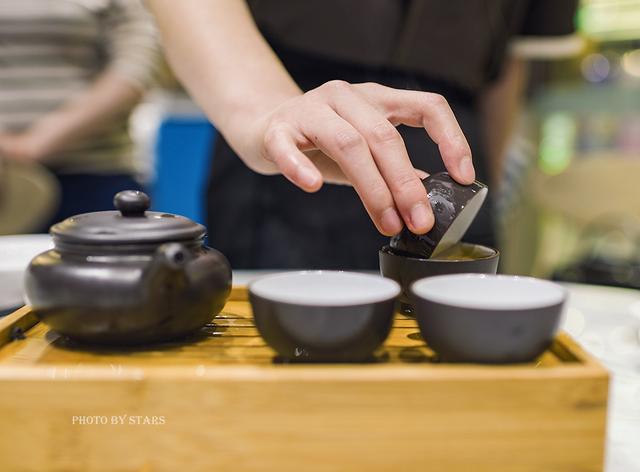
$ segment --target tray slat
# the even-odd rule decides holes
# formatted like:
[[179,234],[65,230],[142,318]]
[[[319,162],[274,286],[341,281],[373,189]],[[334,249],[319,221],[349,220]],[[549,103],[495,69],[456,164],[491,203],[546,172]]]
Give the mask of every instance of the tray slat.
[[[44,366],[57,364],[88,365],[109,365],[113,364],[144,367],[177,365],[218,366],[229,364],[270,365],[279,362],[273,352],[264,342],[253,325],[250,305],[247,301],[233,300],[228,303],[221,314],[195,336],[188,339],[139,348],[94,348],[78,345],[50,330],[45,323],[39,323],[27,330],[25,338],[11,343],[6,335],[5,345],[0,350],[0,364],[9,365],[15,364]],[[388,364],[425,364],[439,367],[433,352],[422,341],[416,321],[401,314],[397,314],[392,331],[384,346],[376,352],[373,363]],[[579,358],[574,345],[568,345],[569,341],[566,336],[560,336],[554,345],[532,364],[520,368],[543,368],[563,366],[578,362]],[[35,322],[29,310],[23,310],[20,316],[14,316],[13,325],[26,327]],[[4,332],[12,331],[10,327],[5,327]]]

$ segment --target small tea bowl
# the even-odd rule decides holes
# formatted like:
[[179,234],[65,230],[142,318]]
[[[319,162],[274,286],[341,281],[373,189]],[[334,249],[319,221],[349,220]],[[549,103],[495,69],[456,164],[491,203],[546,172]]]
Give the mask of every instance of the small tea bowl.
[[442,361],[451,362],[496,363],[516,363],[532,361],[545,351],[553,340],[567,296],[566,290],[558,284],[545,280],[528,277],[479,274],[458,274],[426,278],[415,282],[410,289],[421,334],[426,342],[437,354]]
[[249,286],[249,297],[253,310],[255,325],[263,338],[285,361],[330,362],[357,362],[369,360],[376,349],[382,344],[389,334],[392,326],[396,299],[400,292],[400,287],[395,281],[375,275],[352,272],[330,271],[300,271],[271,275],[253,281]]

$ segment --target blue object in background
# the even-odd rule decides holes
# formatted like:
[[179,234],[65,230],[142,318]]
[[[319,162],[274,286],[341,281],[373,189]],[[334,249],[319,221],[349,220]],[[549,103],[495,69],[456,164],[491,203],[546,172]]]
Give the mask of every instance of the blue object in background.
[[152,199],[152,209],[182,215],[203,224],[206,218],[206,190],[216,133],[212,125],[204,118],[182,118],[170,117],[162,122],[159,128],[156,146],[155,167],[155,181],[151,187]]

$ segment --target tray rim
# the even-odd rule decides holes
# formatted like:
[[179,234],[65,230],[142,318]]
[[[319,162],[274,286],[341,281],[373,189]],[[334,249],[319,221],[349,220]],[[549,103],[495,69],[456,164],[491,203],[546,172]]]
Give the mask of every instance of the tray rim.
[[[514,379],[599,378],[608,379],[609,373],[597,359],[588,353],[566,332],[560,332],[556,337],[552,349],[565,351],[578,361],[541,368],[527,364],[500,365],[464,364],[314,364],[228,365],[152,366],[136,365],[117,366],[96,364],[82,365],[60,363],[47,365],[5,364],[0,360],[0,381],[21,380],[136,380],[150,379],[165,380],[188,380],[225,382],[250,381],[274,381],[291,380],[312,382],[329,380],[350,382],[363,381],[429,382],[448,381],[468,381]],[[40,322],[28,305],[0,319],[0,350],[6,345],[15,341],[14,334],[17,328],[26,333]],[[240,302],[248,300],[247,288],[243,286],[234,286],[227,302]]]

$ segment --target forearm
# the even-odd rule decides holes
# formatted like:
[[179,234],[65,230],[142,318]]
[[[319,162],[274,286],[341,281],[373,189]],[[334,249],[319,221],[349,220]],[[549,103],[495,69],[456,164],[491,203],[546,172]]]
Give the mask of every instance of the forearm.
[[506,63],[501,77],[492,87],[487,90],[482,98],[480,111],[482,120],[486,151],[488,159],[490,178],[492,185],[499,186],[503,173],[508,143],[517,122],[517,116],[521,108],[524,89],[526,85],[527,65],[523,60],[512,58]]
[[433,217],[425,188],[411,162],[401,137],[395,126],[402,124],[424,128],[438,146],[447,169],[459,183],[471,183],[475,177],[470,148],[445,98],[436,94],[394,89],[371,83],[355,84],[333,80],[303,94],[257,29],[245,0],[146,0],[156,17],[168,57],[179,77],[235,151],[252,170],[266,174],[280,173],[307,192],[317,191],[324,182],[352,184],[379,230],[389,236],[401,231],[403,222],[416,234],[426,233],[433,226]]
[[241,155],[243,143],[240,137],[247,122],[272,110],[286,100],[301,93],[277,57],[261,35],[254,23],[246,3],[241,0],[147,0],[147,4],[155,14],[168,58],[179,78],[209,117]]
[[66,103],[60,108],[49,113],[33,124],[28,132],[37,137],[46,149],[46,154],[53,154],[71,147],[77,142],[91,135],[99,133],[123,115],[129,112],[142,97],[142,89],[116,72],[106,69],[89,88]]

